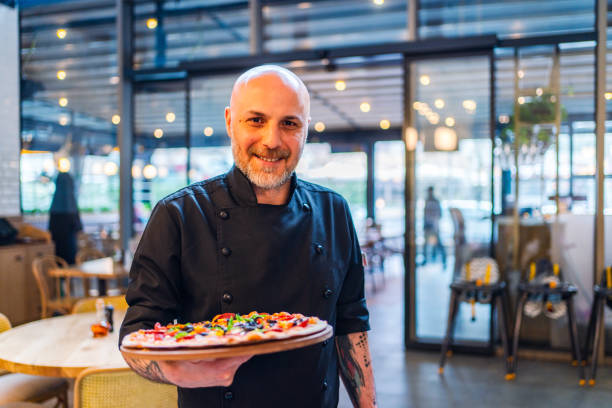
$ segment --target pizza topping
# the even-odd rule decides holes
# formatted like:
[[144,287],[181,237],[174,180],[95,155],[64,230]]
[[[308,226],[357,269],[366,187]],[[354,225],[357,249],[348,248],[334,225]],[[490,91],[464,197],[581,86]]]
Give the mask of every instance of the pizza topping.
[[282,339],[316,332],[327,326],[326,322],[314,317],[306,317],[300,313],[293,314],[285,312],[270,314],[253,311],[245,315],[230,313],[219,314],[209,321],[179,324],[175,322],[164,326],[159,322],[155,324],[153,329],[143,329],[130,334],[124,338],[123,344],[129,347],[150,347],[154,348],[191,347],[200,347],[241,344],[247,342],[258,342],[264,340],[271,340]]

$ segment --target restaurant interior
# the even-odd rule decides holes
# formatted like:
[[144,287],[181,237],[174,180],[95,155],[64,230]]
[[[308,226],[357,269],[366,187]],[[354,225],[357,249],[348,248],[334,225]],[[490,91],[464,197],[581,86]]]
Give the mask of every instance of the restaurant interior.
[[[176,388],[143,380],[128,369],[117,347],[118,330],[108,330],[108,314],[118,329],[126,309],[125,294],[131,260],[156,202],[187,185],[227,172],[234,162],[223,116],[236,78],[246,69],[262,64],[281,65],[301,77],[311,95],[311,121],[297,177],[338,191],[349,203],[364,259],[366,296],[372,328],[369,334],[378,405],[383,407],[524,406],[583,407],[609,404],[612,381],[612,7],[603,0],[0,0],[0,123],[0,407],[133,407],[176,406]],[[64,179],[75,198],[79,233],[64,242],[54,229],[54,206],[61,206],[59,181]],[[353,406],[342,388],[339,407]]]

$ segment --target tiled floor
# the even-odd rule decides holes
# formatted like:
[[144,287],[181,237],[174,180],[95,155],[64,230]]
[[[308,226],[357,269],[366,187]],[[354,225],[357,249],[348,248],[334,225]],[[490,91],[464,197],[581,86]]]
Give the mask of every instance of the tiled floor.
[[[504,380],[504,369],[502,359],[498,357],[481,357],[456,354],[448,360],[444,375],[438,375],[438,352],[405,351],[403,344],[403,276],[396,276],[387,280],[385,287],[375,294],[368,292],[372,331],[369,335],[379,406],[392,408],[409,407],[415,408],[478,407],[493,407],[497,408],[526,407],[603,407],[612,406],[612,367],[601,367],[598,371],[597,386],[583,388],[578,385],[577,369],[569,364],[523,360],[519,361],[516,381],[508,382]],[[352,405],[345,391],[341,389],[340,407],[348,408]]]

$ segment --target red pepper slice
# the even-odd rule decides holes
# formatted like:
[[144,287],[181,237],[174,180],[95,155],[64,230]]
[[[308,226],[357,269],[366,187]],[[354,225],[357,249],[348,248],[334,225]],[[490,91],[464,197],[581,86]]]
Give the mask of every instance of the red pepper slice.
[[299,323],[299,326],[304,328],[305,327],[308,325],[308,321],[307,319],[303,321],[304,322]]
[[229,319],[235,316],[235,314],[233,313],[223,313],[225,314],[218,315],[214,317],[212,321],[214,322],[220,319]]
[[182,341],[183,340],[193,339],[196,336],[194,335],[187,335],[189,336],[185,336],[176,340],[178,342]]

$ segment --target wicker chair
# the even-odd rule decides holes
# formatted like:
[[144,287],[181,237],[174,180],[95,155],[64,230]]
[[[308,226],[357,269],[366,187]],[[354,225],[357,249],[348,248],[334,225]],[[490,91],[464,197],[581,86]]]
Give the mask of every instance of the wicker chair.
[[[72,313],[87,313],[96,311],[96,301],[98,298],[93,297],[91,298],[82,299],[76,302],[72,310]],[[113,305],[115,310],[127,310],[128,305],[123,294],[118,296],[111,296],[101,297],[104,301],[106,305]]]
[[114,368],[108,369],[92,368],[81,372],[76,380],[74,395],[74,408],[158,408],[177,407],[177,390],[175,386],[164,384],[155,383],[141,377],[128,368]]
[[47,275],[47,271],[52,268],[65,268],[69,266],[62,258],[52,255],[48,255],[41,258],[35,259],[32,264],[32,268],[40,294],[41,306],[41,318],[46,318],[51,316],[55,312],[62,314],[68,314],[77,300],[71,296],[70,283],[70,279],[64,279],[65,291],[63,298],[62,295],[60,278],[53,278]]
[[[85,262],[97,259],[103,258],[107,255],[95,248],[85,247],[78,251],[75,257],[75,264],[79,265]],[[84,296],[90,296],[90,289],[92,278],[87,279],[83,279],[83,288]]]
[[[57,397],[57,401],[54,407],[68,407],[67,399],[68,381],[62,378],[46,377],[22,374],[20,373],[6,373],[0,376],[0,407],[15,407],[26,407],[25,402],[30,402],[30,403],[46,401]],[[11,328],[11,324],[6,316],[0,313],[0,333]]]

